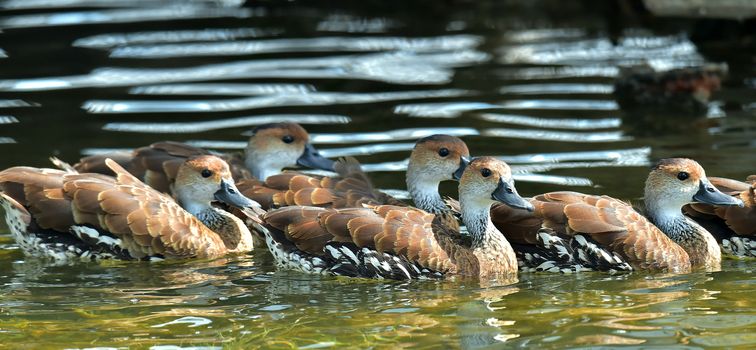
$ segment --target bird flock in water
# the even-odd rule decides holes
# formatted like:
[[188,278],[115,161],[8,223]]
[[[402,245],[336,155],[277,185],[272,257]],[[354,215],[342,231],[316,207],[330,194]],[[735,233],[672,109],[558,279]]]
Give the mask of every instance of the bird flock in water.
[[[308,133],[297,123],[273,123],[254,128],[244,154],[220,154],[173,141],[160,142],[131,151],[85,157],[73,166],[54,158],[56,169],[19,166],[0,171],[0,199],[11,234],[24,254],[64,263],[110,259],[137,260],[185,259],[210,259],[232,254],[270,251],[278,268],[317,274],[386,279],[471,278],[483,281],[512,280],[521,271],[568,273],[587,271],[619,272],[640,270],[685,273],[698,269],[718,271],[723,256],[756,258],[756,175],[742,181],[708,176],[695,160],[680,158],[661,159],[651,170],[645,183],[642,209],[613,197],[562,191],[523,197],[516,190],[509,165],[493,157],[472,158],[465,142],[455,136],[435,135],[418,140],[410,156],[405,182],[415,206],[375,189],[355,158],[332,160],[322,157],[310,143]],[[441,197],[438,188],[442,181],[458,181],[458,199]],[[321,176],[283,169],[297,166],[336,172],[336,176]]]

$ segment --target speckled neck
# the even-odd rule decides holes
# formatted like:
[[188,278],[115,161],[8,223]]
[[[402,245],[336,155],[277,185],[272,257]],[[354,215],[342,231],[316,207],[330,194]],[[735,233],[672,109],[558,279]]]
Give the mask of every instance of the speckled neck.
[[242,250],[243,246],[250,245],[249,249],[251,249],[251,242],[251,234],[249,230],[237,219],[231,214],[216,208],[211,207],[197,214],[196,217],[206,226],[220,237],[229,251],[233,251]]
[[649,217],[654,224],[671,239],[680,246],[688,253],[692,266],[697,267],[703,267],[709,269],[718,269],[721,264],[721,253],[720,248],[714,237],[700,225],[680,214],[679,216],[673,217]]

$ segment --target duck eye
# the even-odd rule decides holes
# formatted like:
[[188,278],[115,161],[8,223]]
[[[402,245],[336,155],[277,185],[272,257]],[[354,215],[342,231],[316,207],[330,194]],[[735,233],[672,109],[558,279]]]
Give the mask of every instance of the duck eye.
[[492,173],[490,169],[487,168],[483,168],[481,171],[481,175],[484,177],[489,177],[491,174]]
[[282,137],[282,140],[283,142],[288,144],[293,142],[294,140],[294,138],[290,135],[286,135]]
[[442,157],[445,157],[449,155],[449,150],[446,148],[442,148],[438,150],[438,154]]
[[207,178],[213,175],[213,172],[207,169],[203,169],[205,170],[202,170],[201,175],[202,177]]
[[684,172],[680,172],[677,174],[677,178],[682,181],[687,180],[689,177],[690,176],[688,172],[686,172],[682,171]]

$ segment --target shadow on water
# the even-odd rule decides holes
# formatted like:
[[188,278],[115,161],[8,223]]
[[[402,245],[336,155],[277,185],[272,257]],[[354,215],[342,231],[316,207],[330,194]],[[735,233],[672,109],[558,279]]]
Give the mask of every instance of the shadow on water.
[[[660,157],[685,156],[698,159],[711,175],[743,178],[753,172],[756,102],[753,47],[692,40],[697,24],[689,20],[659,21],[623,2],[492,1],[314,4],[296,2],[247,4],[240,0],[137,1],[103,0],[0,0],[0,165],[46,166],[50,154],[72,162],[82,155],[130,149],[168,138],[216,150],[242,150],[249,128],[272,121],[289,120],[305,124],[322,154],[328,157],[357,156],[379,187],[406,198],[403,173],[414,140],[439,132],[463,137],[474,155],[494,155],[512,164],[519,192],[525,195],[567,189],[634,199],[640,197],[648,167]],[[35,348],[89,348],[94,346],[231,348],[430,347],[440,344],[456,348],[481,349],[508,347],[569,348],[609,347],[660,348],[748,347],[756,343],[753,271],[750,261],[726,261],[721,272],[673,276],[640,274],[521,275],[513,285],[488,286],[462,281],[425,281],[409,283],[339,279],[275,271],[266,251],[221,260],[172,263],[110,263],[55,266],[23,257],[11,238],[0,234],[0,347],[23,344]],[[707,63],[727,63],[720,89],[695,111],[627,108],[613,87],[631,65],[654,70],[682,69]],[[443,194],[454,195],[454,187],[443,185]]]

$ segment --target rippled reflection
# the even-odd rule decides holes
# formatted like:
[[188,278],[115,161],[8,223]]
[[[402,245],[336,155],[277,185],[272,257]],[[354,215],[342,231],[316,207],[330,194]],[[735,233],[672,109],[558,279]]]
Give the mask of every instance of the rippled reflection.
[[262,115],[215,120],[191,123],[187,122],[161,123],[138,123],[118,122],[108,123],[103,126],[103,130],[123,132],[160,133],[194,133],[218,129],[244,127],[276,122],[288,121],[303,124],[344,124],[350,122],[350,118],[345,116],[333,115],[291,115],[277,114],[275,115]]
[[22,79],[0,80],[0,91],[29,91],[52,90],[92,87],[110,87],[175,82],[183,82],[228,79],[269,78],[365,79],[400,84],[441,84],[449,82],[453,73],[451,68],[487,61],[490,55],[477,51],[462,50],[458,51],[435,53],[416,53],[401,51],[397,52],[317,58],[288,58],[284,59],[241,61],[184,68],[147,69],[143,68],[99,68],[86,75]]
[[164,113],[213,112],[234,111],[275,107],[298,106],[314,106],[367,103],[424,98],[434,98],[455,97],[469,94],[465,90],[448,90],[409,91],[397,92],[361,93],[339,93],[317,92],[294,94],[277,94],[237,99],[189,101],[180,100],[146,101],[108,101],[94,100],[86,102],[82,107],[90,113],[153,113],[160,112]]
[[632,140],[632,137],[624,135],[622,131],[598,132],[569,132],[545,130],[492,128],[481,131],[483,135],[494,137],[516,138],[549,141],[572,142],[615,142]]
[[244,95],[242,96],[300,93],[315,92],[315,87],[310,84],[254,84],[232,83],[197,83],[195,84],[180,84],[160,85],[142,86],[131,88],[128,93],[138,95]]
[[248,38],[252,38],[277,35],[282,33],[283,29],[239,28],[212,28],[214,29],[192,30],[183,30],[125,33],[101,34],[89,37],[78,39],[73,42],[73,46],[104,49],[118,46],[144,44],[171,43],[198,41],[224,41]]
[[261,10],[256,10],[245,8],[224,8],[197,6],[174,6],[169,7],[105,10],[82,12],[66,12],[58,13],[17,15],[0,18],[0,28],[26,28],[60,26],[108,23],[120,23],[167,20],[233,17],[244,18],[262,14]]
[[488,113],[479,115],[481,119],[492,122],[538,127],[566,129],[587,130],[598,129],[615,128],[621,126],[621,119],[617,118],[589,119],[574,119],[552,118],[539,118],[519,115],[501,114],[495,114]]
[[478,45],[482,41],[479,37],[464,35],[424,38],[370,37],[326,37],[302,39],[281,39],[269,40],[220,42],[131,46],[117,47],[111,51],[111,56],[119,58],[168,58],[172,57],[245,55],[254,54],[315,51],[320,52],[353,52],[399,50],[405,50],[417,52],[432,52],[469,49]]

